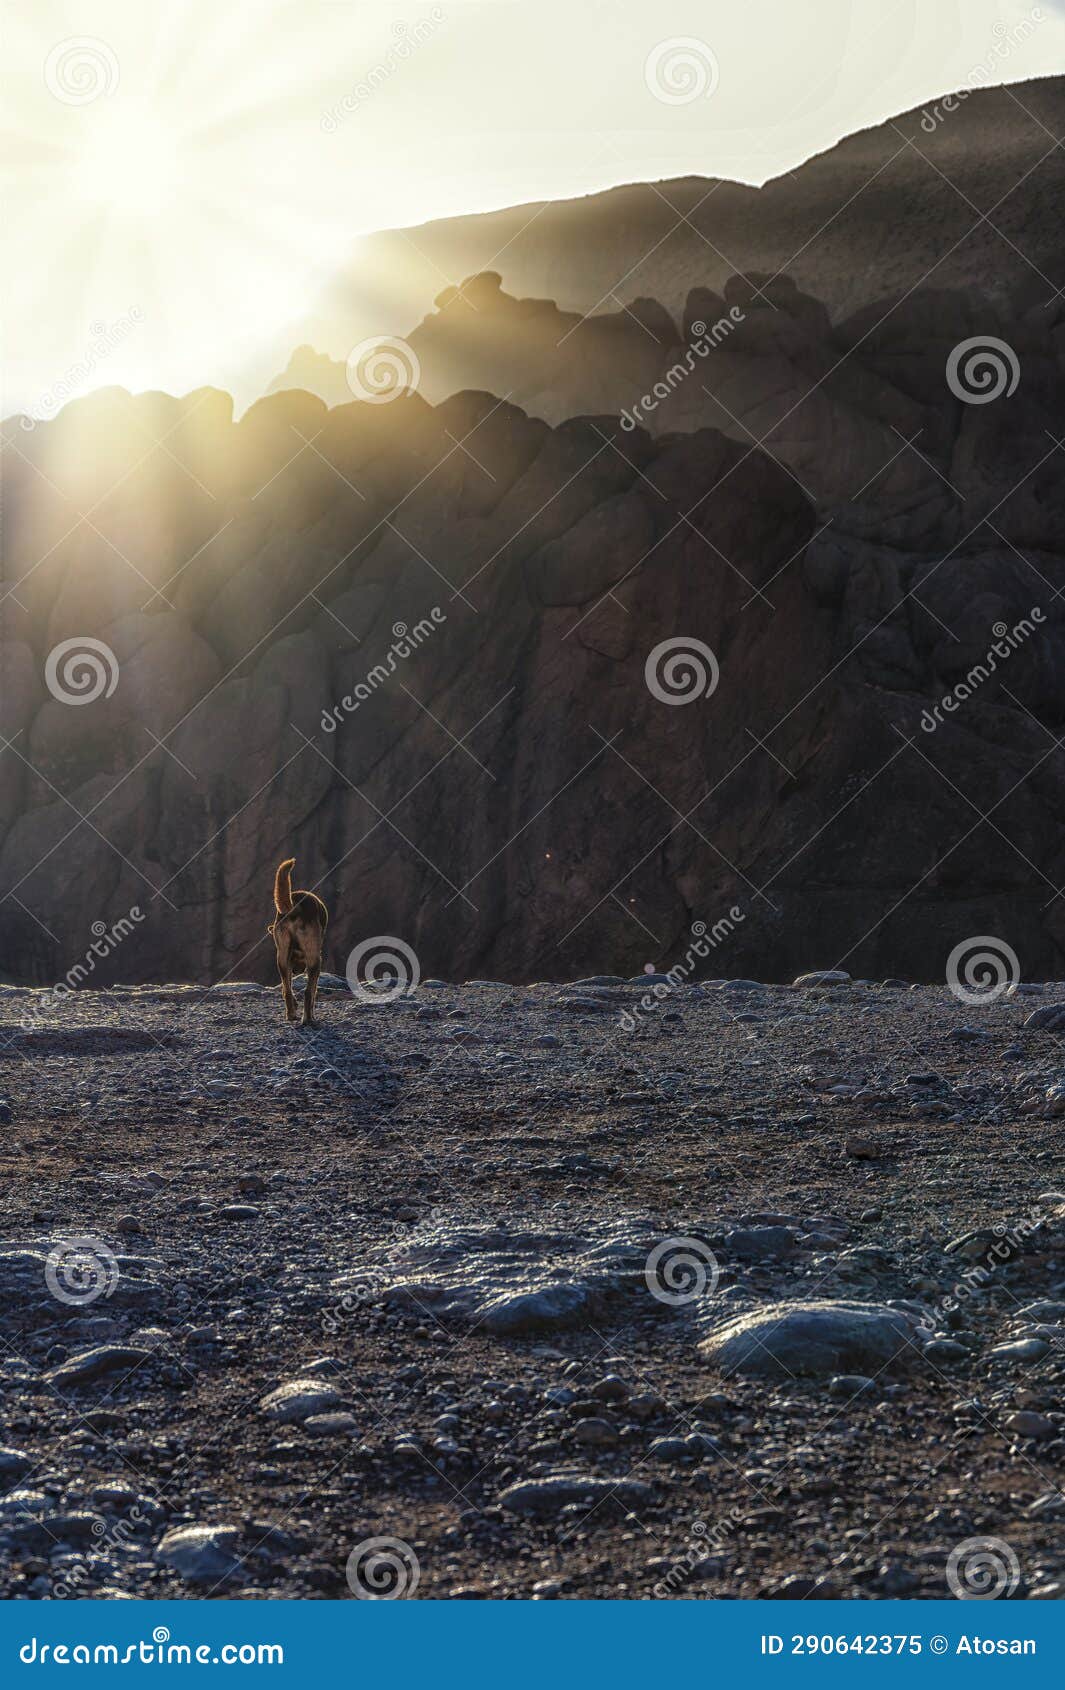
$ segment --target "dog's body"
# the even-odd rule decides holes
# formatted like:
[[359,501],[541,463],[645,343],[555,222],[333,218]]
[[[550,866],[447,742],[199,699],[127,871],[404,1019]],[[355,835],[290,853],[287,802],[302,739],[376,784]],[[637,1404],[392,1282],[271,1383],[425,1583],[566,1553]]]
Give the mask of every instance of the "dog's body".
[[306,977],[304,1000],[303,1025],[316,1026],[314,1015],[315,999],[321,967],[328,913],[322,900],[311,891],[293,891],[291,877],[295,859],[287,859],[280,864],[276,872],[274,886],[275,921],[266,928],[273,936],[288,1021],[293,1024],[299,1018],[291,984],[293,973],[305,972]]

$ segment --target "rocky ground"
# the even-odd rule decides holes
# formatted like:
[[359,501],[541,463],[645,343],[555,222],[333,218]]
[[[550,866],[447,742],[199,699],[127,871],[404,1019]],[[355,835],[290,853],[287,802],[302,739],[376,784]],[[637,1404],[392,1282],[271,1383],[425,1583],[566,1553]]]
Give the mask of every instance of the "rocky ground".
[[[1036,986],[974,1006],[939,988],[891,982],[767,987],[738,981],[668,989],[647,1014],[638,1003],[654,982],[598,979],[569,986],[424,983],[409,996],[365,1003],[331,981],[316,1032],[285,1025],[277,992],[254,985],[87,990],[59,1005],[45,992],[0,988],[2,1209],[0,1590],[6,1596],[125,1595],[342,1596],[369,1583],[427,1597],[942,1597],[953,1587],[1051,1598],[1063,1592],[1065,1258],[1061,1037],[1046,1011],[1065,991]],[[971,1538],[996,1541],[973,1560]]]

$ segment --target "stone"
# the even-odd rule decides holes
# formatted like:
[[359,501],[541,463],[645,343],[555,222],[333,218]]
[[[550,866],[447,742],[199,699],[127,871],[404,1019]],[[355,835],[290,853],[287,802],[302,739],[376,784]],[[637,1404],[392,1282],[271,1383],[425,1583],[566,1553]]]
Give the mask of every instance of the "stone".
[[876,1388],[875,1381],[867,1376],[859,1375],[836,1375],[829,1381],[829,1391],[831,1395],[848,1399],[858,1396],[865,1396],[874,1392]]
[[0,1483],[10,1484],[17,1483],[34,1465],[33,1459],[18,1449],[3,1446],[0,1450]]
[[150,1359],[152,1353],[148,1349],[131,1345],[105,1344],[76,1354],[52,1369],[45,1377],[59,1389],[77,1388],[103,1379],[131,1372],[143,1362]]
[[360,1428],[354,1415],[346,1412],[331,1412],[322,1414],[313,1414],[303,1421],[304,1430],[312,1436],[325,1437],[354,1436]]
[[1041,1361],[1050,1351],[1051,1346],[1048,1340],[1037,1336],[1009,1341],[995,1346],[987,1352],[987,1359],[993,1362],[1016,1363],[1021,1364]]
[[1065,1004],[1060,1003],[1041,1006],[1030,1013],[1022,1024],[1026,1030],[1039,1031],[1060,1031],[1065,1029]]
[[725,1235],[724,1248],[727,1256],[747,1261],[755,1261],[782,1258],[792,1253],[796,1247],[795,1234],[787,1226],[765,1226],[761,1227],[733,1229]]
[[609,1374],[596,1381],[591,1387],[590,1395],[601,1402],[618,1403],[626,1401],[631,1395],[631,1389],[626,1380],[616,1374]]
[[240,1530],[232,1525],[185,1525],[166,1532],[155,1550],[155,1560],[159,1565],[172,1569],[185,1581],[199,1584],[214,1583],[231,1578],[239,1569]]
[[923,1353],[926,1360],[940,1366],[949,1366],[969,1358],[969,1352],[965,1346],[952,1339],[944,1338],[935,1338],[926,1344]]
[[616,1427],[604,1419],[592,1417],[578,1422],[573,1429],[571,1436],[574,1443],[593,1448],[615,1448],[620,1441]]
[[299,1422],[328,1413],[340,1407],[343,1399],[340,1392],[318,1378],[299,1378],[283,1384],[262,1399],[260,1407],[268,1418],[283,1423]]
[[1045,1415],[1031,1410],[1018,1410],[1007,1415],[1003,1422],[1004,1429],[1021,1437],[1043,1439],[1055,1436],[1060,1428]]
[[906,1371],[916,1357],[915,1324],[900,1311],[872,1304],[812,1300],[806,1303],[786,1301],[762,1306],[725,1322],[699,1344],[699,1354],[725,1376],[784,1378],[804,1375],[825,1378],[848,1372]]
[[590,1509],[610,1499],[623,1509],[650,1505],[655,1498],[651,1485],[629,1478],[610,1478],[571,1472],[565,1472],[516,1482],[502,1492],[499,1499],[501,1506],[511,1512],[532,1517],[548,1517],[558,1514],[564,1507],[577,1506]]

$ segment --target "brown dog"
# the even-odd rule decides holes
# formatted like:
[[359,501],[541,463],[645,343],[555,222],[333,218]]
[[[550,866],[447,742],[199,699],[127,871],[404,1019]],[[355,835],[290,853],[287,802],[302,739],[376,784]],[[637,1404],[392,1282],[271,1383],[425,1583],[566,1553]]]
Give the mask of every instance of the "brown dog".
[[273,936],[288,1021],[294,1024],[298,1018],[291,982],[294,973],[306,972],[304,1000],[303,1026],[315,1026],[314,1012],[315,998],[321,967],[328,913],[324,902],[314,892],[298,890],[293,894],[291,877],[295,859],[287,859],[280,864],[276,872],[274,885],[275,921],[266,928]]

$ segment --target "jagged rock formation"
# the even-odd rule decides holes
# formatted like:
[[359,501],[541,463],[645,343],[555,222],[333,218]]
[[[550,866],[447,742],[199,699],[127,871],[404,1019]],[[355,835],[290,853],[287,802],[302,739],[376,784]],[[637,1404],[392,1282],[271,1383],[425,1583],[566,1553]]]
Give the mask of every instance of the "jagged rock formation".
[[[621,426],[610,358],[601,359],[611,411],[551,424],[485,392],[335,407],[300,391],[263,399],[235,424],[227,394],[96,394],[32,431],[7,423],[3,704],[0,969],[19,980],[52,981],[84,953],[93,921],[111,926],[137,904],[145,919],[94,968],[96,979],[272,977],[265,928],[273,866],[286,853],[333,907],[332,967],[365,935],[394,934],[414,947],[424,973],[518,979],[638,968],[683,957],[692,923],[743,913],[703,971],[784,978],[814,964],[935,979],[959,939],[1000,933],[1030,972],[1057,973],[1063,924],[1063,670],[1060,310],[1000,318],[980,297],[930,289],[832,328],[825,307],[782,280],[753,297],[749,280],[689,299],[686,324],[737,304],[745,320],[651,417],[660,433]],[[949,388],[944,366],[960,340],[991,330],[1009,341],[1020,383],[989,404],[966,404]],[[677,637],[709,646],[721,670],[717,690],[684,706],[662,701],[647,683],[648,655]],[[88,704],[63,703],[47,680],[49,653],[89,636],[113,652],[118,681]],[[986,657],[1001,624],[1020,636],[956,709],[928,713]],[[644,321],[667,335],[667,313],[647,306]]]
[[[760,188],[704,177],[625,186],[571,201],[527,205],[363,237],[352,260],[295,336],[343,361],[353,344],[370,335],[404,335],[425,315],[446,276],[456,283],[480,270],[496,270],[510,295],[552,298],[573,313],[612,313],[641,296],[657,300],[678,320],[691,288],[703,284],[720,293],[731,274],[790,274],[801,289],[824,301],[834,320],[921,286],[991,292],[998,306],[1011,311],[1047,300],[1065,283],[1058,210],[1065,187],[1065,158],[1053,140],[1065,132],[1065,78],[1053,77],[936,100],[851,137]],[[457,387],[481,385],[472,374]]]

